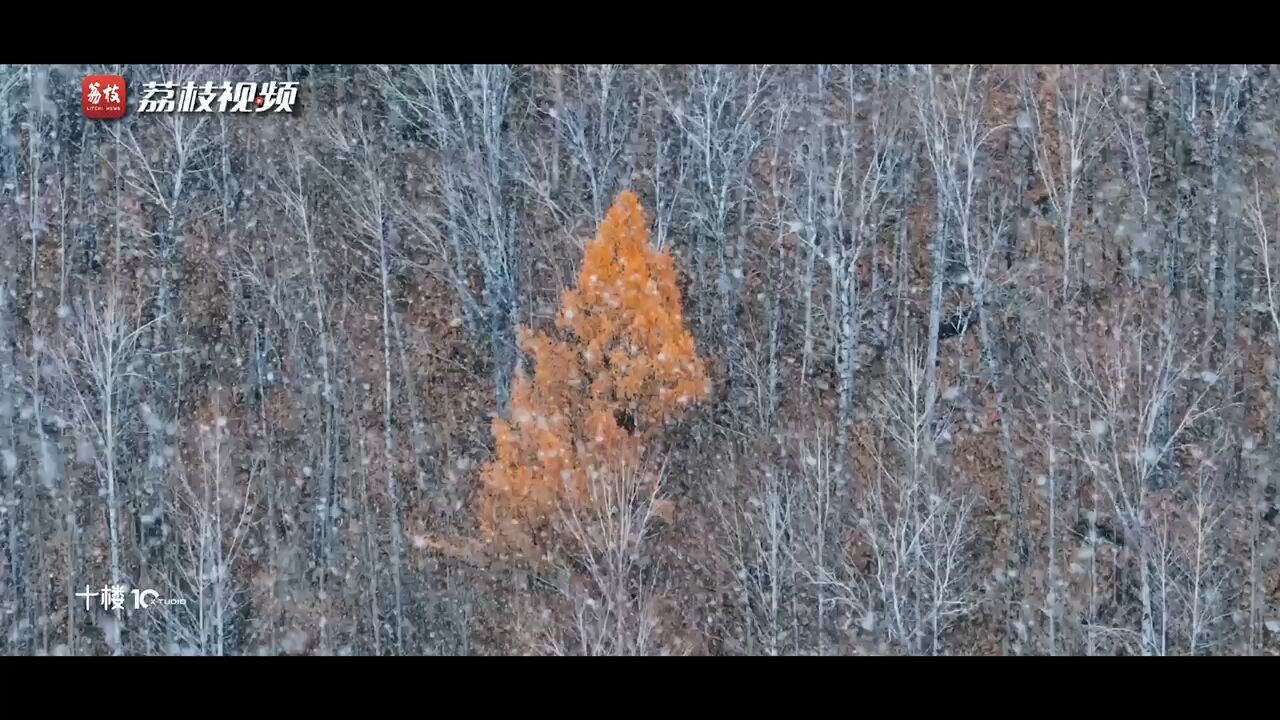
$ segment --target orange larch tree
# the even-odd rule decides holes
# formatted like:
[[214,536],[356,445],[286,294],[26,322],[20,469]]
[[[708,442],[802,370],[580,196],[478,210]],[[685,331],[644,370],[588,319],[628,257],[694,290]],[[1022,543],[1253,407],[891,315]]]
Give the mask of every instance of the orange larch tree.
[[607,214],[596,238],[587,244],[577,287],[565,292],[553,333],[540,333],[521,329],[520,344],[533,358],[534,375],[517,372],[508,419],[495,419],[496,458],[483,469],[482,525],[491,538],[525,542],[557,516],[561,503],[583,502],[590,483],[603,472],[640,462],[656,433],[710,393],[705,367],[684,324],[672,256],[651,246],[644,213],[635,193],[622,192]]

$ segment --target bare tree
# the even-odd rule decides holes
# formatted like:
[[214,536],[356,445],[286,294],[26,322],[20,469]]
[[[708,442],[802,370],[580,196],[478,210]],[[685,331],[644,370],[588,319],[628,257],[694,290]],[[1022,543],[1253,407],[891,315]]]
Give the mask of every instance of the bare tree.
[[[1270,370],[1268,379],[1273,397],[1273,407],[1280,407],[1280,272],[1276,268],[1276,249],[1263,201],[1262,184],[1255,178],[1253,198],[1246,206],[1247,221],[1254,238],[1254,250],[1262,266],[1261,280],[1263,297],[1256,305],[1269,322],[1269,329],[1273,333],[1269,363]],[[1248,577],[1249,599],[1248,603],[1249,631],[1247,646],[1249,652],[1256,652],[1261,634],[1260,627],[1265,621],[1262,615],[1259,587],[1262,580],[1261,554],[1265,546],[1261,537],[1261,528],[1258,521],[1259,508],[1249,507],[1249,564]],[[1267,458],[1277,457],[1276,438],[1280,438],[1280,413],[1274,413],[1270,422],[1272,443]],[[1273,478],[1266,478],[1267,483],[1272,484],[1276,482]]]
[[[745,653],[777,656],[799,648],[800,640],[795,623],[795,606],[799,598],[799,578],[795,558],[799,554],[792,544],[793,486],[788,476],[772,463],[753,467],[757,460],[750,455],[735,459],[731,454],[728,466],[734,474],[730,486],[717,493],[719,500],[716,505],[721,536],[719,540],[720,550],[733,576],[737,607],[741,617]],[[733,492],[732,486],[740,486],[745,492]]]
[[865,609],[883,618],[884,630],[891,642],[910,652],[943,653],[945,630],[972,609],[974,588],[969,557],[973,540],[971,517],[973,503],[961,485],[937,483],[931,468],[937,461],[934,448],[949,432],[946,424],[934,419],[936,405],[928,398],[926,361],[918,346],[906,349],[901,359],[901,375],[894,376],[881,400],[882,415],[887,421],[886,432],[897,457],[875,456],[877,469],[860,501],[859,524],[869,549],[872,571],[863,584],[871,590],[863,602]]
[[[515,329],[520,315],[518,282],[520,255],[515,233],[517,218],[512,169],[514,145],[507,127],[511,120],[515,69],[501,65],[417,66],[383,73],[383,85],[389,105],[403,121],[427,138],[438,157],[428,175],[429,186],[422,189],[428,203],[400,208],[414,233],[431,251],[446,259],[444,272],[462,306],[469,329],[493,348],[493,377],[499,406],[506,407],[516,358]],[[472,279],[473,271],[483,278],[478,289]]]
[[993,135],[1006,126],[990,124],[985,106],[985,80],[974,65],[949,70],[924,67],[915,103],[921,134],[933,172],[937,202],[937,225],[932,248],[932,281],[930,289],[926,394],[930,403],[936,401],[938,390],[936,376],[943,287],[950,244],[954,241],[959,247],[961,260],[969,278],[989,267],[992,256],[992,238],[979,236],[979,196],[985,176],[984,147]]
[[[768,138],[765,144],[767,190],[755,194],[754,212],[748,223],[748,232],[760,241],[748,244],[746,263],[748,278],[743,288],[742,304],[747,321],[733,353],[742,365],[735,371],[745,382],[745,394],[749,394],[757,423],[761,431],[773,431],[777,422],[784,388],[781,383],[788,298],[799,285],[787,272],[788,235],[796,225],[793,192],[795,169],[789,158],[797,153],[796,142],[791,133],[794,118],[801,104],[786,88],[787,83],[780,83],[771,107]],[[806,350],[802,357],[801,383],[805,382],[813,347],[811,322],[806,329]],[[813,290],[811,286],[804,306],[811,320]],[[807,246],[810,256],[817,256],[817,247],[810,242]],[[812,287],[814,263],[810,263],[809,283]],[[655,178],[655,195],[662,184]]]
[[[9,619],[5,634],[12,653],[18,653],[16,625],[19,615],[17,611],[21,599],[19,579],[20,547],[18,511],[18,440],[14,421],[18,400],[16,352],[17,332],[15,300],[18,296],[19,259],[12,227],[17,224],[11,220],[16,216],[16,192],[18,177],[16,150],[7,143],[0,143],[0,225],[6,229],[0,229],[0,462],[0,473],[4,478],[2,501],[5,509],[0,521],[4,529],[0,533],[6,548],[0,555],[0,593]],[[0,71],[0,133],[8,134],[11,130],[15,110],[11,97],[21,80],[17,68],[7,67]]]
[[[390,214],[390,201],[385,181],[379,175],[385,167],[385,156],[367,121],[358,114],[328,126],[328,137],[345,161],[353,165],[358,184],[341,184],[354,243],[376,268],[381,295],[383,382],[383,471],[389,510],[391,545],[391,566],[396,624],[396,651],[404,654],[404,597],[402,585],[402,552],[403,538],[400,516],[400,488],[394,469],[395,442],[392,421],[392,310],[391,281],[397,248],[391,246],[399,236]],[[340,182],[337,176],[329,171],[330,179]]]
[[1183,614],[1179,620],[1186,635],[1186,651],[1189,656],[1212,651],[1222,636],[1216,630],[1230,615],[1230,568],[1225,552],[1224,521],[1231,509],[1216,463],[1222,458],[1226,449],[1223,442],[1217,442],[1209,454],[1199,448],[1192,448],[1192,454],[1200,464],[1186,492],[1189,508],[1181,513],[1184,532],[1176,536],[1174,547],[1179,566],[1174,591]]
[[834,344],[837,379],[838,428],[835,472],[842,486],[847,483],[844,467],[847,453],[847,441],[854,415],[855,389],[867,305],[858,275],[858,265],[865,250],[871,250],[869,263],[875,275],[879,238],[896,202],[901,202],[902,174],[910,159],[911,141],[904,128],[906,117],[899,80],[893,71],[883,68],[872,69],[867,78],[852,67],[845,69],[842,110],[847,112],[848,126],[840,131],[833,168],[825,186],[830,188],[823,225],[830,237],[828,257],[831,273],[831,318],[835,320]]
[[972,573],[974,501],[961,484],[937,482],[931,468],[937,463],[932,448],[950,432],[944,423],[933,421],[933,405],[926,401],[926,372],[922,348],[908,346],[897,360],[901,370],[877,398],[884,425],[866,452],[875,466],[856,499],[855,516],[856,541],[845,548],[841,571],[820,580],[832,591],[834,600],[848,608],[850,621],[855,621],[864,632],[878,636],[899,652],[939,654],[946,653],[946,633],[954,623],[974,609],[976,586]]
[[[1277,338],[1277,346],[1280,346],[1280,271],[1274,270],[1272,261],[1275,251],[1263,209],[1261,187],[1255,179],[1254,199],[1248,208],[1248,220],[1255,239],[1255,249],[1262,264],[1263,274],[1262,279],[1265,298],[1262,307]],[[1280,368],[1273,374],[1272,389],[1280,403]],[[1272,356],[1280,361],[1280,351],[1276,351]],[[1280,367],[1280,362],[1276,362],[1277,367]]]
[[658,577],[649,552],[660,504],[666,463],[654,467],[646,465],[593,469],[583,502],[563,505],[560,520],[568,540],[566,554],[559,559],[565,577],[571,578],[558,589],[572,610],[566,628],[553,628],[546,637],[547,648],[552,654],[614,655],[647,655],[654,652],[658,628],[656,584]]
[[601,218],[616,194],[627,181],[626,164],[635,162],[636,158],[628,156],[627,150],[634,137],[632,108],[638,101],[637,76],[626,68],[615,65],[590,65],[573,67],[568,74],[570,99],[557,106],[553,117],[562,141],[569,149],[571,176],[577,176],[588,191],[590,218]]
[[178,546],[176,563],[170,574],[162,576],[166,597],[183,599],[184,604],[167,606],[168,613],[148,615],[177,644],[172,650],[203,655],[222,656],[232,650],[232,625],[245,600],[235,582],[237,561],[245,549],[256,504],[253,500],[255,482],[262,469],[256,464],[250,464],[242,494],[235,484],[229,467],[237,460],[227,442],[231,437],[227,419],[215,401],[213,418],[195,428],[194,462],[183,461],[178,464],[174,486],[168,497]]
[[[1125,270],[1131,276],[1142,275],[1142,256],[1152,249],[1152,233],[1154,161],[1150,128],[1151,118],[1149,103],[1142,102],[1144,80],[1142,72],[1121,65],[1116,70],[1117,97],[1109,103],[1114,125],[1114,135],[1121,150],[1126,170],[1123,177],[1125,208],[1121,213],[1120,237],[1130,240],[1126,249],[1129,253],[1130,265]],[[1113,199],[1110,187],[1103,184],[1103,199]]]
[[[78,305],[71,332],[62,348],[50,348],[60,369],[79,432],[89,434],[98,450],[96,465],[98,480],[104,490],[108,522],[110,578],[112,586],[125,580],[120,512],[120,479],[119,455],[128,436],[128,419],[134,393],[134,381],[141,377],[139,364],[143,361],[137,347],[141,336],[164,316],[142,323],[126,303],[121,292],[113,289],[101,300],[90,294]],[[124,654],[124,647],[117,644],[113,654]]]
[[[690,66],[686,72],[667,79],[661,72],[656,77],[656,94],[682,132],[682,141],[688,144],[686,181],[692,186],[683,195],[687,220],[686,230],[691,238],[695,281],[702,286],[716,288],[719,302],[713,316],[700,302],[698,316],[710,338],[734,356],[738,348],[738,312],[744,279],[748,222],[747,204],[751,189],[752,162],[764,140],[762,109],[775,74],[769,66],[713,66]],[[736,374],[740,363],[732,356],[727,359],[730,372]],[[708,277],[709,265],[714,262],[718,269],[715,278]]]
[[820,655],[827,654],[827,629],[829,616],[834,622],[840,615],[831,612],[839,609],[841,598],[839,593],[832,593],[830,587],[840,585],[839,558],[841,532],[846,526],[847,514],[836,498],[839,478],[831,429],[822,425],[796,439],[793,460],[796,470],[790,481],[791,491],[792,540],[789,544],[797,570],[810,584],[816,627],[816,652]]
[[1226,162],[1232,155],[1240,119],[1246,114],[1248,71],[1244,65],[1214,66],[1207,68],[1192,66],[1178,81],[1178,88],[1173,97],[1181,112],[1180,117],[1187,125],[1195,142],[1194,153],[1207,170],[1209,177],[1207,192],[1208,212],[1206,217],[1208,242],[1205,272],[1204,331],[1210,338],[1217,334],[1220,250],[1222,246],[1221,213],[1224,187],[1231,163]]
[[[1185,433],[1199,421],[1218,409],[1203,403],[1215,374],[1193,373],[1196,354],[1187,352],[1176,339],[1170,318],[1156,324],[1146,314],[1129,305],[1121,307],[1101,353],[1086,353],[1082,347],[1061,351],[1067,379],[1086,400],[1091,419],[1087,427],[1074,427],[1074,451],[1092,480],[1093,487],[1107,500],[1107,509],[1121,527],[1125,545],[1134,551],[1139,577],[1141,651],[1145,655],[1157,654],[1165,647],[1159,642],[1153,565],[1158,559],[1150,504],[1160,486],[1156,482],[1159,466],[1180,448]],[[1202,386],[1167,434],[1160,425],[1176,392],[1198,380]]]
[[1107,101],[1092,68],[1073,66],[1048,68],[1042,81],[1034,77],[1029,69],[1022,77],[1023,131],[1032,148],[1037,173],[1044,187],[1044,194],[1055,220],[1062,249],[1062,298],[1066,301],[1071,285],[1073,266],[1072,243],[1074,239],[1073,228],[1081,188],[1090,166],[1108,140],[1099,119]]
[[[314,476],[317,487],[318,509],[315,519],[320,592],[324,592],[329,575],[336,531],[332,511],[336,504],[336,485],[338,474],[340,385],[338,378],[339,347],[334,336],[330,291],[326,286],[325,260],[316,230],[312,199],[307,189],[307,157],[297,146],[289,148],[285,164],[288,174],[274,176],[275,199],[295,225],[304,245],[309,300],[314,319],[312,330],[318,342],[318,364],[320,372],[319,398],[321,406],[321,425],[317,455],[319,472],[312,471],[310,464],[304,466],[304,478]],[[327,625],[322,615],[321,631],[323,645],[328,648]]]
[[[198,178],[207,168],[209,144],[208,115],[173,113],[161,116],[161,129],[152,137],[139,137],[131,123],[118,129],[121,144],[128,154],[127,165],[112,168],[121,174],[124,184],[153,208],[157,216],[152,227],[143,229],[143,236],[152,241],[154,258],[160,278],[155,299],[155,315],[171,314],[174,304],[174,265],[180,257],[183,224],[189,217],[195,196],[193,188]],[[177,66],[163,68],[161,75],[165,82],[180,84],[194,81],[206,68]]]
[[821,306],[815,309],[815,295],[819,258],[824,255],[819,238],[820,225],[819,206],[821,195],[820,174],[822,170],[819,136],[815,130],[791,152],[791,160],[793,181],[798,187],[788,189],[787,196],[791,198],[789,211],[795,218],[786,221],[787,232],[796,236],[800,250],[795,279],[797,303],[800,307],[801,355],[800,368],[801,384],[807,383],[814,366],[816,311],[821,311]]

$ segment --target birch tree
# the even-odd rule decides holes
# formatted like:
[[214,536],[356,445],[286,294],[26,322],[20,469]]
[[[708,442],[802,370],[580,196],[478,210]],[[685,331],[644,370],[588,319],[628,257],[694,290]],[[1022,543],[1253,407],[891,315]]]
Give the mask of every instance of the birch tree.
[[[340,377],[340,347],[337,340],[332,297],[335,290],[327,284],[330,276],[325,243],[319,235],[313,191],[309,189],[312,175],[308,154],[296,146],[290,146],[285,155],[284,172],[271,176],[274,200],[297,230],[284,238],[287,246],[301,241],[303,267],[287,274],[293,276],[305,274],[304,290],[299,293],[305,300],[297,305],[280,303],[274,306],[290,314],[281,324],[291,332],[288,342],[291,357],[296,358],[299,378],[289,385],[302,395],[295,398],[295,407],[301,408],[316,404],[320,427],[318,433],[311,433],[312,440],[301,469],[303,482],[313,486],[310,543],[316,561],[316,573],[320,592],[326,592],[337,531],[334,525],[333,510],[337,503],[337,486],[340,442],[340,407],[344,393]],[[328,624],[321,615],[322,646],[328,647]],[[312,350],[309,341],[313,338],[317,349]],[[287,548],[277,548],[287,555]]]
[[570,540],[565,554],[559,561],[564,578],[581,574],[583,582],[569,582],[558,588],[570,607],[570,617],[547,633],[547,649],[554,655],[580,654],[587,656],[641,656],[654,653],[659,628],[657,584],[658,568],[650,554],[659,514],[664,503],[662,485],[664,465],[604,467],[590,485],[585,502],[562,504],[560,523]]
[[[792,532],[793,488],[784,471],[771,462],[758,468],[759,453],[746,454],[744,449],[731,453],[728,467],[732,473],[715,506],[719,522],[720,550],[733,577],[734,599],[742,626],[742,653],[775,656],[796,652],[802,643],[797,630],[796,604],[799,598],[801,577],[795,559],[800,554],[792,545],[796,537]],[[734,492],[737,485],[746,491]]]
[[885,425],[869,451],[874,468],[856,502],[857,542],[846,548],[842,582],[833,585],[865,631],[876,633],[898,651],[914,654],[946,654],[946,630],[974,608],[975,585],[972,566],[974,501],[961,483],[938,483],[931,468],[937,462],[933,450],[949,430],[932,416],[934,406],[927,401],[925,355],[920,347],[906,347],[898,359],[901,372],[893,377],[877,400]]
[[[419,241],[447,262],[443,271],[462,308],[469,329],[493,350],[492,374],[499,405],[506,406],[517,353],[515,332],[520,316],[520,246],[516,238],[518,216],[512,166],[515,149],[509,128],[514,119],[515,69],[501,65],[470,66],[416,66],[382,73],[387,102],[400,119],[427,138],[437,158],[421,189],[428,203],[400,208]],[[472,282],[473,273],[479,276],[480,283]]]
[[831,275],[831,317],[836,320],[834,346],[837,377],[838,426],[835,471],[841,485],[846,483],[844,467],[847,453],[847,442],[854,415],[855,393],[864,321],[868,304],[858,276],[858,264],[869,249],[873,292],[878,282],[878,249],[881,231],[891,219],[901,222],[903,217],[890,218],[895,205],[906,199],[901,195],[904,170],[910,160],[911,139],[906,135],[904,102],[896,73],[886,68],[872,69],[867,78],[852,67],[844,69],[842,112],[847,112],[847,125],[839,128],[832,174],[826,181],[831,193],[823,204],[829,211],[823,221],[831,242],[827,257]]
[[[1277,440],[1280,436],[1280,412],[1275,412],[1274,408],[1280,408],[1280,270],[1276,267],[1280,255],[1275,247],[1275,235],[1264,198],[1261,181],[1255,179],[1252,200],[1247,206],[1247,221],[1254,241],[1253,248],[1261,268],[1261,298],[1251,305],[1263,315],[1263,326],[1271,336],[1269,343],[1270,354],[1264,367],[1267,371],[1266,380],[1271,389],[1273,413],[1269,423],[1271,443],[1264,453],[1265,463],[1273,462],[1277,454]],[[1249,619],[1246,647],[1249,652],[1256,652],[1261,642],[1262,628],[1268,620],[1264,615],[1266,611],[1260,588],[1266,562],[1266,543],[1263,538],[1259,518],[1264,509],[1251,503],[1248,509],[1249,536],[1247,584],[1248,598],[1246,605]],[[1274,487],[1276,480],[1268,474],[1261,474],[1257,481]],[[1276,506],[1275,493],[1272,489],[1272,505]]]
[[[132,434],[130,422],[142,368],[139,341],[164,316],[141,323],[137,307],[131,308],[120,292],[112,290],[102,300],[89,294],[79,305],[72,330],[66,339],[64,347],[51,349],[60,368],[78,432],[89,435],[97,448],[96,473],[106,504],[110,582],[114,586],[129,578],[125,565],[124,540],[120,506],[123,474],[119,456]],[[124,645],[116,645],[112,654],[124,654]]]
[[[352,165],[357,184],[342,188],[352,240],[375,270],[381,296],[383,460],[384,485],[389,506],[390,560],[394,598],[396,652],[402,655],[405,651],[404,594],[402,584],[402,553],[403,535],[400,516],[400,480],[396,477],[395,440],[392,419],[393,411],[392,362],[392,276],[398,248],[392,247],[399,235],[390,212],[391,202],[385,180],[379,176],[386,163],[382,143],[366,118],[356,115],[341,123],[328,126],[328,138],[344,161]],[[331,179],[338,179],[330,172]]]
[[256,464],[250,465],[242,492],[237,486],[231,468],[236,459],[227,441],[233,436],[226,417],[215,402],[215,415],[195,428],[193,458],[179,462],[175,475],[175,487],[167,494],[178,546],[173,571],[163,576],[164,597],[184,599],[184,604],[165,606],[169,613],[148,615],[170,639],[170,653],[222,656],[239,650],[234,631],[234,619],[245,603],[243,591],[235,582],[237,562],[244,554],[255,513],[255,483],[262,469]]
[[[719,306],[714,310],[699,304],[698,317],[720,346],[735,354],[739,344],[738,310],[745,273],[748,212],[746,206],[751,189],[751,163],[763,142],[762,106],[768,94],[774,73],[769,66],[740,67],[719,65],[690,67],[682,76],[657,76],[657,94],[689,145],[687,181],[691,187],[683,194],[695,281],[700,287],[715,287]],[[729,357],[728,366],[735,376],[740,365],[736,357]],[[708,276],[714,262],[716,276]]]
[[1094,69],[1073,65],[1047,69],[1043,81],[1032,77],[1028,70],[1022,74],[1022,92],[1025,135],[1032,147],[1035,167],[1055,222],[1062,253],[1062,298],[1066,300],[1076,271],[1073,264],[1073,230],[1080,192],[1090,168],[1108,139],[1100,119],[1106,101],[1099,86]]
[[[1218,409],[1203,402],[1216,375],[1193,372],[1196,356],[1176,343],[1169,318],[1158,324],[1131,306],[1122,306],[1102,352],[1090,355],[1080,348],[1064,351],[1064,361],[1073,364],[1067,381],[1078,386],[1081,397],[1088,398],[1086,408],[1093,418],[1087,427],[1074,427],[1074,449],[1091,479],[1094,491],[1103,498],[1108,512],[1122,529],[1125,546],[1132,550],[1139,577],[1140,616],[1138,630],[1142,655],[1159,654],[1168,647],[1159,641],[1159,605],[1153,573],[1157,555],[1151,503],[1160,487],[1154,483],[1160,463],[1181,449],[1185,433]],[[1192,391],[1192,400],[1166,433],[1160,424],[1174,395],[1193,381],[1201,386]],[[1096,516],[1089,526],[1096,529]]]
[[1187,125],[1194,140],[1193,159],[1205,167],[1208,174],[1206,232],[1208,242],[1204,283],[1205,283],[1204,332],[1211,337],[1216,336],[1219,298],[1219,267],[1223,238],[1221,214],[1225,185],[1230,179],[1228,158],[1232,157],[1240,119],[1246,115],[1248,98],[1246,90],[1250,75],[1244,65],[1217,66],[1207,67],[1193,66],[1178,80],[1179,87],[1175,97],[1182,111],[1181,118]]
[[[15,303],[18,297],[19,256],[16,250],[17,243],[11,228],[15,226],[18,173],[15,143],[0,143],[0,226],[7,229],[0,229],[0,461],[0,471],[4,475],[2,531],[6,549],[0,557],[0,591],[5,598],[4,605],[10,618],[5,624],[7,646],[16,654],[19,650],[16,628],[19,615],[17,611],[21,601],[20,568],[20,527],[17,495],[18,487],[18,438],[14,420],[18,405],[17,372],[17,331]],[[6,138],[15,137],[13,95],[21,80],[17,68],[7,67],[0,71],[0,133]]]

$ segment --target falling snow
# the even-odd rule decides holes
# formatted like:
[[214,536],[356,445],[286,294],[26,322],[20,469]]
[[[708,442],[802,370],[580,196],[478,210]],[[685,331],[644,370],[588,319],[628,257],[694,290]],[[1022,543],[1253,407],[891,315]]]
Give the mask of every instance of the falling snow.
[[[751,654],[1273,655],[1280,650],[1280,617],[1257,593],[1280,580],[1272,539],[1280,520],[1276,474],[1280,330],[1280,201],[1263,172],[1279,148],[1280,99],[1265,91],[1268,66],[1052,67],[802,65],[0,65],[0,225],[8,230],[0,254],[0,588],[0,652],[13,656],[160,655]],[[173,83],[175,103],[216,99],[223,83],[254,83],[249,101],[298,83],[294,113],[139,112],[151,83]],[[107,122],[84,117],[80,95],[87,75],[120,73],[127,79],[127,115]],[[114,613],[79,595],[111,584],[153,588],[165,602]],[[951,332],[960,317],[978,317],[981,332]]]

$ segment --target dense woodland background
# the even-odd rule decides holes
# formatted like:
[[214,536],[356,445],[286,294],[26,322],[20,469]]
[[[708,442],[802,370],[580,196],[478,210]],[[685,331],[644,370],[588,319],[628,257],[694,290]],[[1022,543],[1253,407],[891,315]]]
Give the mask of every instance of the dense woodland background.
[[[1280,564],[1275,473],[1280,457],[1280,187],[1276,162],[1280,72],[1269,66],[423,66],[7,66],[0,70],[0,641],[6,654],[1255,654],[1280,653]],[[608,207],[628,188],[641,198],[654,247],[673,255],[688,325],[711,378],[711,393],[650,449],[661,492],[609,494],[614,507],[535,558],[506,552],[481,533],[475,510],[482,466],[494,457],[493,417],[506,411],[518,361],[517,328],[548,328]],[[123,72],[135,107],[144,81],[301,81],[295,114],[130,114],[120,121],[86,121],[80,111],[80,78],[90,72]],[[107,615],[73,594],[114,581],[188,599],[187,605]]]

